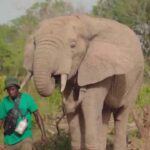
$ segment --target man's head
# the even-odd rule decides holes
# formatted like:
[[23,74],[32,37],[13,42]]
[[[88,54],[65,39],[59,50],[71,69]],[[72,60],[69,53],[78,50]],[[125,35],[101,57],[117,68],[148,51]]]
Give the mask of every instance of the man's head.
[[9,95],[12,99],[16,98],[18,96],[20,85],[19,80],[18,82],[17,78],[13,77],[8,77],[5,81],[5,88],[7,91]]

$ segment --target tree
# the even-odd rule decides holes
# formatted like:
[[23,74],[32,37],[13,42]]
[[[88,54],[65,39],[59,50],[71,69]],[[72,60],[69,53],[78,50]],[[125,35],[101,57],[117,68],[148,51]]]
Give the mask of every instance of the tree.
[[14,62],[12,58],[13,56],[13,52],[12,47],[14,39],[16,35],[15,36],[16,31],[9,26],[7,25],[4,25],[0,26],[0,70],[1,74],[5,72],[6,73],[9,69],[12,65],[13,67]]
[[7,25],[0,25],[0,74],[11,75],[17,75],[15,76],[22,75],[24,72],[22,67],[23,57],[23,51],[26,40],[30,34],[32,34],[33,31],[37,26],[40,21],[46,18],[50,18],[56,16],[65,15],[74,12],[74,9],[71,3],[67,2],[64,0],[44,0],[46,1],[40,3],[36,3],[28,9],[24,15],[13,20],[12,20],[11,24]]
[[145,72],[145,76],[150,77],[150,34],[150,0],[98,0],[96,5],[93,8],[93,12],[92,10],[93,15],[98,16],[106,17],[107,18],[111,18],[120,22],[127,25],[135,31],[139,38],[142,44],[142,48],[145,56],[146,63]]
[[39,20],[39,21],[44,19],[53,17],[57,16],[68,15],[74,12],[75,12],[75,10],[72,5],[71,3],[67,2],[64,0],[46,0],[46,1],[39,3],[35,3],[32,7],[27,10],[27,14],[31,15],[32,16],[33,16]]
[[133,118],[135,122],[140,134],[143,139],[144,143],[144,150],[149,150],[150,144],[150,104],[148,105],[146,105],[143,110],[143,116],[141,116],[141,114],[136,110],[135,110],[131,113],[133,113]]

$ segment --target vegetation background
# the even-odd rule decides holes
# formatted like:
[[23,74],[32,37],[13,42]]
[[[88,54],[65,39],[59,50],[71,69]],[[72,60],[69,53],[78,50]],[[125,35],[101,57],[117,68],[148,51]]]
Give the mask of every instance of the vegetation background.
[[[74,8],[71,2],[63,0],[45,0],[44,2],[38,3],[33,4],[26,12],[23,16],[17,18],[11,21],[11,23],[5,24],[0,24],[0,100],[6,94],[3,88],[3,82],[6,77],[12,75],[18,77],[21,81],[25,75],[25,71],[22,64],[23,62],[23,52],[26,41],[29,35],[33,32],[40,21],[47,18],[51,18],[56,16],[74,14],[85,13],[83,8]],[[150,8],[150,1],[148,0],[97,0],[96,4],[93,7],[92,11],[87,13],[90,15],[100,17],[105,17],[114,19],[118,21],[127,25],[135,31],[139,38],[142,44],[143,51],[145,59],[145,68],[144,81],[136,104],[137,108],[142,110],[146,105],[150,104]],[[43,115],[43,116],[47,115],[55,118],[61,111],[61,97],[58,88],[51,97],[45,98],[40,97],[35,90],[32,80],[24,90],[28,92],[33,95],[36,100]],[[53,140],[50,140],[50,144],[46,146],[46,148],[43,147],[42,149],[56,150],[61,148],[63,150],[69,150],[70,145],[68,135],[63,132],[59,137],[54,135],[50,134]],[[35,138],[38,133],[33,119],[34,132]],[[138,131],[135,131],[131,134],[137,136]],[[2,133],[0,136],[2,144]],[[56,140],[57,142],[53,142]]]

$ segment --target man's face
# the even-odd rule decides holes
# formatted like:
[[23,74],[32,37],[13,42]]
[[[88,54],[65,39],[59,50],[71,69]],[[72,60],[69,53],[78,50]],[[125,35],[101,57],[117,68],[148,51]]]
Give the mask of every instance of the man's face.
[[9,95],[11,99],[13,99],[17,97],[19,92],[18,93],[18,88],[14,85],[7,88],[8,95]]

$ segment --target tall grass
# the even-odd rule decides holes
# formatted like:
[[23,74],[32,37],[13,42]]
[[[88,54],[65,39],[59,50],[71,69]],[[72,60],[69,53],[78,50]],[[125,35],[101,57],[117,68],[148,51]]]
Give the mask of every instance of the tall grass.
[[150,84],[143,84],[143,85],[139,93],[138,98],[136,102],[136,104],[139,108],[143,109],[144,107],[145,106],[149,104],[150,104]]
[[0,102],[6,93],[4,90],[4,81],[6,77],[4,76],[0,76]]

